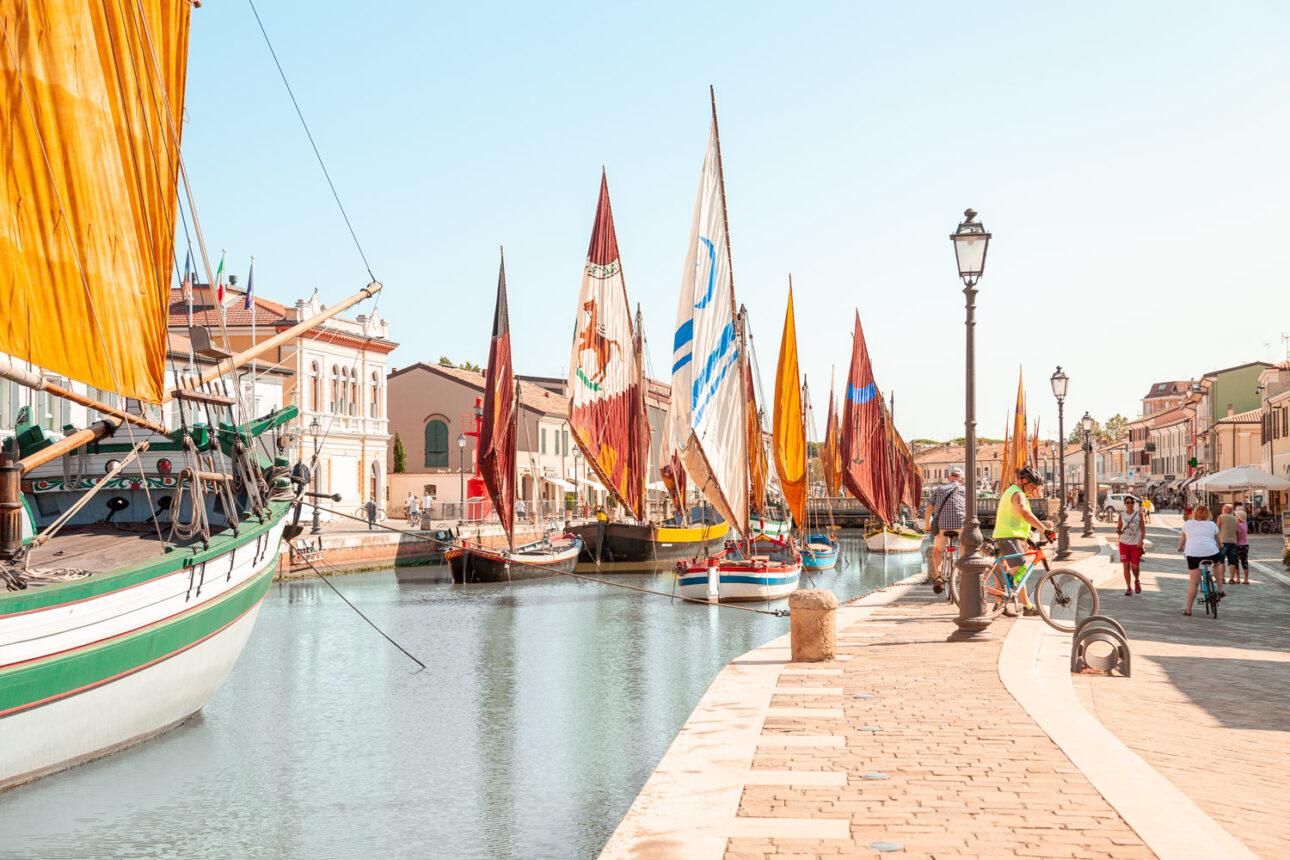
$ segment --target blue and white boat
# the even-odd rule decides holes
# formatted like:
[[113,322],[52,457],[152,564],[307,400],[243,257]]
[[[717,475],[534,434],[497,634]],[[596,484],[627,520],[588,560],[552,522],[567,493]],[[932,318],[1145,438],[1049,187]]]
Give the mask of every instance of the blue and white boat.
[[821,571],[836,568],[840,552],[840,545],[835,539],[825,534],[813,534],[808,536],[801,549],[802,568],[809,571]]
[[747,542],[730,541],[722,553],[694,561],[677,563],[677,595],[687,599],[712,602],[765,601],[785,598],[798,587],[804,559],[790,541],[758,536]]

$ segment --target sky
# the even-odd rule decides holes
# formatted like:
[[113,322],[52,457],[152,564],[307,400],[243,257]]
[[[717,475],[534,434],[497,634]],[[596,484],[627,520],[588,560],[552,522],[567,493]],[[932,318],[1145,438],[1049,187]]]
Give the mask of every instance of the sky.
[[[1289,242],[1278,207],[1290,199],[1286,155],[1290,141],[1290,3],[1088,3],[450,4],[393,0],[364,4],[260,0],[259,10],[383,292],[378,311],[391,322],[395,366],[447,357],[482,363],[487,354],[500,245],[505,245],[513,355],[522,374],[566,373],[578,291],[603,166],[607,172],[629,297],[642,305],[652,374],[665,379],[689,228],[710,122],[708,84],[716,86],[737,299],[748,306],[765,391],[771,389],[791,272],[802,362],[821,424],[828,379],[844,384],[853,314],[860,313],[880,390],[895,393],[897,425],[906,438],[963,435],[964,307],[949,235],[969,206],[993,234],[978,300],[977,397],[979,433],[1000,436],[1023,371],[1031,409],[1047,436],[1057,424],[1048,378],[1059,363],[1071,378],[1066,417],[1136,415],[1149,384],[1255,360],[1287,357],[1281,334],[1290,333]],[[218,0],[193,11],[184,146],[206,240],[240,274],[254,255],[256,291],[269,298],[339,300],[369,280],[245,0]]]

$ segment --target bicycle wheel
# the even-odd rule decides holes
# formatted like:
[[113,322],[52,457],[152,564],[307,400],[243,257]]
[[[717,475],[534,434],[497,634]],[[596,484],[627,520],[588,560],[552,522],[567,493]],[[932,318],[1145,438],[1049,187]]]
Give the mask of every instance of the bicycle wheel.
[[1098,613],[1099,605],[1098,592],[1087,577],[1071,568],[1056,568],[1043,574],[1034,587],[1033,599],[1043,620],[1053,628],[1063,632],[1074,632],[1079,620]]
[[958,600],[959,572],[954,566],[953,562],[948,552],[942,562],[942,577],[947,586],[948,598],[949,602],[957,606]]
[[[982,576],[982,593],[983,615],[990,618],[997,617],[1006,604],[1008,599],[1007,592],[1000,577],[999,570],[995,569]],[[949,582],[949,589],[952,602],[959,606],[961,589],[960,572],[956,567],[952,572]]]

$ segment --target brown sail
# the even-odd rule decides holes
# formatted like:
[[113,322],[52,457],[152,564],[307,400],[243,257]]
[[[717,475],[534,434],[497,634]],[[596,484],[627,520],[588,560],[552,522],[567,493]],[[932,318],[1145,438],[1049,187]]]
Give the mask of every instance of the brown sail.
[[515,385],[512,368],[504,264],[504,257],[500,263],[496,305],[486,373],[482,424],[479,442],[479,465],[484,482],[510,542],[513,546],[515,498],[516,448],[515,417]]

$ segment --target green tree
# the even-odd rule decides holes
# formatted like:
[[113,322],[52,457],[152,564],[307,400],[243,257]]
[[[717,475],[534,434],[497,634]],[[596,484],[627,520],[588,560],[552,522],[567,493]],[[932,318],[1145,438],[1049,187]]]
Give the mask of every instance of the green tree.
[[407,464],[406,451],[404,445],[398,432],[396,431],[393,444],[393,460],[392,473],[405,473]]
[[441,355],[438,360],[439,366],[453,368],[455,367],[478,372],[482,372],[482,368],[479,365],[469,361],[465,361],[460,363],[455,363],[446,356]]
[[1118,412],[1106,421],[1102,428],[1106,442],[1112,442],[1127,436],[1129,432],[1128,419]]
[[447,367],[451,368],[456,366],[446,355],[441,355],[437,362],[439,366]]

